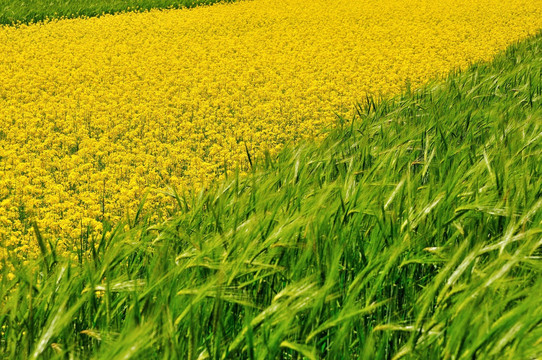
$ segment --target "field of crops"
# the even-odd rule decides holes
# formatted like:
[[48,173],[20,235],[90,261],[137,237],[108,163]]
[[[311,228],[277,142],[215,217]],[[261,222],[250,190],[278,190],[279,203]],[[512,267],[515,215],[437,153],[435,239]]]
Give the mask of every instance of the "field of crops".
[[[29,2],[20,9],[10,0],[0,3],[0,70],[0,358],[195,359],[542,359],[542,178],[542,3],[538,0],[493,1],[251,0],[192,8],[128,12],[84,19],[76,16],[152,7],[148,1],[113,2]],[[157,6],[193,6],[197,1],[164,1]],[[69,16],[75,18],[33,23],[47,16]]]
[[192,9],[130,13],[97,18],[54,21],[43,24],[0,28],[0,174],[0,258],[6,258],[8,249],[21,258],[32,257],[39,253],[31,223],[36,222],[42,233],[56,243],[59,253],[75,253],[82,240],[102,230],[104,221],[115,222],[135,214],[144,194],[150,190],[143,210],[155,210],[155,219],[168,217],[176,203],[165,193],[170,186],[180,191],[203,188],[230,169],[247,170],[251,158],[261,158],[267,150],[272,156],[287,142],[308,138],[322,138],[322,130],[336,125],[338,113],[350,119],[355,103],[367,95],[394,95],[407,83],[414,88],[429,79],[478,60],[488,60],[500,50],[542,27],[542,9],[537,1],[411,1],[399,4],[395,1],[285,1],[257,0]]
[[188,8],[203,5],[207,5],[222,2],[222,3],[229,2],[236,0],[96,0],[92,1],[84,0],[0,0],[0,24],[8,24],[12,25],[24,23],[29,23],[59,18],[73,18],[104,15],[105,14],[117,14],[121,12],[134,11],[142,11],[159,8],[163,9]]

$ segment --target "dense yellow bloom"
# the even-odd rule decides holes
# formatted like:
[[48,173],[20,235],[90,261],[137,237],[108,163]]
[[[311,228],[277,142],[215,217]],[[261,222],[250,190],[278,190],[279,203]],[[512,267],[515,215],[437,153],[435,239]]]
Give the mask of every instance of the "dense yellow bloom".
[[0,257],[5,257],[8,250],[19,256],[33,256],[38,251],[29,225],[36,219],[45,236],[58,244],[60,250],[73,249],[87,230],[100,230],[103,219],[118,220],[129,212],[134,213],[144,192],[150,189],[148,207],[167,210],[173,204],[156,190],[174,186],[181,189],[203,186],[223,173],[225,167],[247,166],[245,143],[254,155],[266,149],[275,154],[283,143],[318,135],[323,128],[334,125],[336,113],[348,115],[354,103],[368,93],[382,95],[397,93],[407,80],[415,86],[452,69],[467,66],[470,62],[490,59],[496,52],[542,28],[542,1],[536,0],[256,0],[185,10],[152,11],[140,14],[130,13],[91,19],[58,20],[43,24],[0,28]]

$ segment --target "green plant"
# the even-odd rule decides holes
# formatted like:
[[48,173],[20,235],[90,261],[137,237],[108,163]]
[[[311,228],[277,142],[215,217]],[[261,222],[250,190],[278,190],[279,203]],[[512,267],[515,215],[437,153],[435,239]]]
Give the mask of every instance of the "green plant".
[[[79,264],[60,259],[51,262],[50,248],[43,244],[44,256],[37,262],[4,264],[0,284],[0,351],[6,358],[129,358],[366,359],[525,359],[542,357],[542,252],[542,35],[513,46],[489,64],[476,64],[470,69],[391,99],[367,99],[351,122],[344,119],[322,144],[305,143],[286,147],[277,158],[250,159],[254,168],[247,178],[232,174],[223,182],[199,194],[169,194],[178,204],[178,213],[163,224],[151,224],[141,214],[130,221],[130,229],[106,227],[103,237],[91,240],[91,255]],[[13,280],[7,273],[15,268]]]

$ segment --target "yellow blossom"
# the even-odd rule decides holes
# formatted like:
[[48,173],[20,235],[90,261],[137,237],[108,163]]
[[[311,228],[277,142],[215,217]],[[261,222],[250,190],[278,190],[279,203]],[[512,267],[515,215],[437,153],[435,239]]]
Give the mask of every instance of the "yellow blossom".
[[274,155],[284,143],[306,138],[319,138],[323,129],[336,123],[336,113],[351,117],[353,105],[367,94],[386,95],[398,93],[407,81],[415,87],[430,79],[477,61],[488,60],[511,43],[527,37],[542,28],[542,7],[538,0],[310,0],[257,0],[189,9],[117,14],[88,19],[55,20],[41,24],[0,27],[0,249],[2,259],[8,251],[25,258],[39,253],[30,224],[36,220],[45,237],[58,239],[59,252],[74,248],[87,229],[99,232],[103,220],[116,221],[135,212],[143,194],[150,189],[146,209],[171,209],[176,205],[156,190],[172,186],[181,189],[204,187],[222,175],[225,169],[248,168],[247,147],[254,157],[268,149]]

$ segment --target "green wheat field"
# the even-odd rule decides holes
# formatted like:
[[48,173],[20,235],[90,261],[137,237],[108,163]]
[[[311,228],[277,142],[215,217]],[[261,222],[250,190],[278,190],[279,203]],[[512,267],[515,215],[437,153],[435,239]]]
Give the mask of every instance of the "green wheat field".
[[[416,87],[404,86],[399,95],[361,97],[351,116],[339,116],[336,125],[327,129],[323,140],[287,142],[278,153],[253,154],[247,146],[245,168],[233,169],[199,191],[169,187],[164,193],[175,209],[160,221],[146,206],[145,195],[138,199],[139,207],[119,221],[103,221],[103,231],[80,236],[70,257],[58,252],[54,240],[35,223],[29,230],[40,255],[26,258],[8,254],[0,266],[0,359],[451,359],[542,359],[542,34],[514,43],[488,62],[478,62]],[[1,0],[0,21],[7,24],[30,23],[57,16],[79,16],[157,7],[148,1],[114,2],[17,2]],[[190,5],[194,3],[159,1],[158,7]]]

